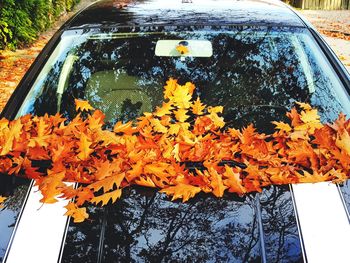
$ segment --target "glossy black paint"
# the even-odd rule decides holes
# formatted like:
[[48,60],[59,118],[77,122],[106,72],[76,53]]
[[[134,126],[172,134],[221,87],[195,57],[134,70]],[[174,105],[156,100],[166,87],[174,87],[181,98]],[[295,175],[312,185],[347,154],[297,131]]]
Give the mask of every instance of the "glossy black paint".
[[347,214],[349,222],[350,224],[350,180],[347,180],[347,181],[340,185],[338,185],[338,189],[343,201],[344,208],[347,212]]
[[[167,23],[184,24],[188,23],[201,24],[218,24],[222,23],[237,24],[266,24],[307,27],[311,32],[327,56],[345,87],[349,90],[350,86],[350,80],[349,75],[344,68],[339,60],[316,32],[306,23],[295,16],[286,20],[286,16],[291,16],[292,11],[279,5],[265,4],[266,8],[271,8],[280,14],[272,19],[266,18],[262,19],[267,12],[263,10],[256,11],[260,16],[258,20],[254,18],[254,12],[248,11],[242,9],[243,15],[235,20],[234,16],[230,17],[233,12],[220,15],[220,11],[215,13],[215,11],[209,21],[207,16],[213,13],[208,11],[201,14],[190,14],[185,12],[181,13],[182,17],[175,17],[176,12],[170,13],[175,15],[167,22],[166,11],[152,18],[145,17],[153,12],[144,12],[135,6],[126,10],[121,10],[117,7],[113,8],[111,6],[113,1],[102,1],[93,6],[74,17],[60,29],[38,57],[17,88],[1,114],[1,117],[14,118],[27,93],[46,60],[53,50],[56,45],[59,38],[64,30],[76,27],[122,26],[140,23],[152,24],[157,22],[167,24]],[[97,231],[101,231],[102,226],[97,219],[92,218],[92,223],[96,222]],[[268,227],[269,217],[267,212],[262,224]],[[105,16],[103,23],[96,20],[100,16]],[[87,257],[82,257],[81,262],[90,262],[87,260],[82,260]],[[267,251],[267,257],[274,254]],[[262,210],[266,209],[262,200]],[[268,244],[269,236],[264,239]],[[152,1],[138,1],[145,3],[149,3]],[[115,14],[122,16],[115,19]],[[90,249],[97,244],[91,244]],[[262,1],[248,1],[252,3]],[[92,257],[92,261],[96,263],[96,260]],[[105,213],[98,210],[96,213]],[[90,229],[95,226],[88,225]],[[74,262],[69,260],[63,262]],[[186,13],[188,17],[184,17]],[[225,22],[225,18],[229,21]],[[133,15],[138,13],[138,16]]]
[[300,18],[278,1],[249,0],[237,1],[230,1],[224,0],[212,1],[194,0],[190,3],[181,3],[181,0],[152,0],[122,1],[128,5],[121,7],[118,1],[108,0],[96,2],[69,22],[67,26],[71,28],[78,27],[89,27],[93,26],[97,27],[108,26],[167,25],[215,25],[244,24],[255,25],[288,26],[294,26],[303,27],[304,25]]
[[118,262],[285,262],[303,262],[297,228],[288,187],[272,187],[261,194],[254,194],[248,195],[243,198],[233,194],[226,194],[223,199],[218,199],[211,195],[202,194],[186,203],[172,202],[165,196],[152,189],[133,187],[125,190],[122,199],[115,204],[102,208],[90,207],[91,221],[78,224],[70,223],[62,260],[63,263],[74,262],[107,262],[111,263]]
[[30,183],[30,180],[22,178],[0,174],[0,196],[6,196],[7,198],[4,204],[0,208],[0,263],[4,260],[5,253],[10,241],[11,236],[15,230],[16,222],[20,218],[22,207],[26,199]]

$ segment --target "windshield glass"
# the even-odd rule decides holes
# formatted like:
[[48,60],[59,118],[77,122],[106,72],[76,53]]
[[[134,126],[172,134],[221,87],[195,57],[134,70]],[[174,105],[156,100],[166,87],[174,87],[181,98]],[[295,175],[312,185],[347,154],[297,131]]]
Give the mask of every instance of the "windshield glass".
[[[205,104],[214,106],[219,105],[224,106],[224,117],[229,124],[236,127],[242,127],[252,122],[258,126],[269,126],[270,121],[283,117],[286,111],[292,107],[295,101],[308,102],[319,109],[324,121],[330,121],[337,117],[337,113],[345,103],[346,97],[341,84],[317,47],[311,39],[307,31],[297,28],[292,31],[281,28],[235,28],[226,27],[218,29],[204,28],[186,28],[187,32],[178,28],[142,28],[116,31],[107,33],[92,29],[87,32],[67,32],[48,61],[21,109],[19,114],[32,113],[41,115],[47,112],[54,114],[59,111],[70,119],[74,113],[74,98],[86,99],[95,107],[101,109],[107,116],[107,120],[113,123],[119,120],[126,121],[141,115],[146,111],[151,111],[161,104],[163,96],[163,86],[169,77],[177,78],[181,84],[191,80],[196,86],[196,92]],[[182,57],[156,56],[155,51],[158,40],[180,40],[196,39],[210,41],[212,45],[213,53],[210,57]]]
[[[286,120],[285,114],[297,102],[307,102],[318,109],[324,122],[333,121],[340,111],[349,112],[349,103],[342,84],[306,29],[297,28],[249,27],[154,27],[111,29],[88,29],[66,32],[40,73],[20,110],[19,115],[30,113],[40,115],[59,112],[69,119],[73,118],[75,113],[74,98],[89,100],[93,107],[102,109],[110,126],[118,121],[134,120],[144,112],[152,111],[163,102],[163,86],[169,77],[177,79],[182,84],[191,80],[196,86],[195,94],[207,105],[224,107],[223,115],[228,126],[240,128],[252,123],[262,132],[272,133],[272,121]],[[150,189],[131,187],[115,205],[102,208],[89,207],[91,219],[81,224],[70,224],[61,262],[172,262],[207,261],[260,262],[263,257],[268,262],[302,262],[301,246],[289,188],[273,186],[259,194],[252,194],[242,198],[235,195],[227,195],[220,200],[206,195],[199,195],[196,199],[185,204],[174,202]],[[212,52],[205,52],[206,56],[161,56],[163,50],[156,56],[156,47],[159,40],[204,41],[210,44]]]

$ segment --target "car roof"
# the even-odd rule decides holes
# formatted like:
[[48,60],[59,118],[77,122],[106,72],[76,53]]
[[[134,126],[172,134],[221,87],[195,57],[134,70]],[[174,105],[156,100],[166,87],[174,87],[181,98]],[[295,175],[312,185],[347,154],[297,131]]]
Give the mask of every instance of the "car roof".
[[130,0],[126,1],[102,0],[94,3],[79,13],[68,22],[64,27],[65,29],[74,28],[124,26],[172,25],[176,26],[185,25],[231,25],[282,26],[305,27],[305,23],[289,8],[285,4],[278,0]]

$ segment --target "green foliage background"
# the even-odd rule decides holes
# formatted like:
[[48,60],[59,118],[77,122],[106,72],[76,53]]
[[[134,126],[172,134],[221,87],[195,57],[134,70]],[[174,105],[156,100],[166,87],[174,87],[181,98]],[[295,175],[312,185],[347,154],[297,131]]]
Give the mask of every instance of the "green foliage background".
[[6,48],[13,49],[33,42],[37,37],[39,32],[41,32],[49,27],[63,12],[69,11],[81,0],[0,0],[0,49],[4,49]]

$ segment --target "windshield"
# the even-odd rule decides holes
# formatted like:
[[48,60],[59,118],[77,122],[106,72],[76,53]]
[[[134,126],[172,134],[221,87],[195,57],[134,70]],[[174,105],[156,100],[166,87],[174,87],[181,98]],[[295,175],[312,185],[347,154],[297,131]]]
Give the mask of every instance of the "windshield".
[[[102,110],[111,126],[114,122],[133,120],[146,112],[152,111],[163,102],[163,87],[167,79],[173,77],[183,84],[191,80],[196,86],[195,94],[207,105],[224,107],[223,115],[228,126],[240,128],[252,123],[261,131],[269,133],[272,129],[271,121],[285,120],[285,113],[297,102],[307,102],[318,109],[324,122],[335,120],[340,111],[349,112],[348,96],[333,70],[307,30],[298,28],[246,27],[144,27],[146,28],[90,29],[65,32],[61,40],[40,73],[20,110],[19,115],[30,113],[40,115],[59,112],[69,119],[73,118],[75,113],[74,98],[87,99],[94,107]],[[302,258],[301,246],[289,188],[273,186],[256,195],[252,194],[242,198],[235,195],[227,195],[219,200],[203,194],[187,204],[174,202],[150,189],[131,187],[117,204],[101,208],[90,207],[91,221],[80,224],[70,224],[61,262],[169,262],[208,261],[259,262],[263,258],[269,262],[300,262]],[[155,52],[159,40],[195,41],[200,40],[210,42],[212,50],[205,56],[164,56]]]
[[[224,115],[226,122],[236,127],[242,127],[252,122],[258,126],[269,126],[270,121],[283,117],[286,111],[292,107],[295,101],[308,102],[319,109],[325,122],[335,119],[343,104],[347,106],[346,97],[341,84],[317,47],[303,28],[291,30],[271,28],[236,28],[225,27],[214,30],[209,28],[188,28],[183,30],[174,28],[142,28],[116,31],[107,33],[92,29],[87,32],[66,32],[45,66],[21,109],[19,114],[32,113],[41,115],[47,112],[54,114],[59,111],[70,119],[74,114],[74,98],[86,99],[96,108],[101,109],[107,116],[107,120],[113,123],[119,120],[126,121],[141,115],[146,111],[151,111],[162,103],[162,88],[169,77],[177,78],[181,84],[191,80],[196,86],[196,92],[205,104],[214,106],[219,105],[224,106]],[[162,40],[182,40],[194,39],[211,41],[213,54],[209,57],[156,56],[155,51],[157,41]]]

